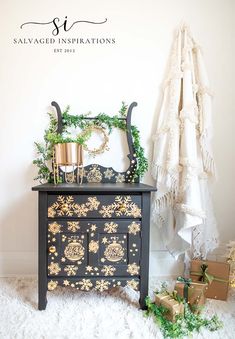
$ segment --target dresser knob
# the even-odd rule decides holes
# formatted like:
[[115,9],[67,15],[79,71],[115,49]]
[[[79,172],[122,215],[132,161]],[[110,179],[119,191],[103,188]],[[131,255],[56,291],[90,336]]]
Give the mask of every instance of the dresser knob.
[[61,205],[61,210],[65,213],[67,213],[69,210],[69,205],[66,203],[65,203]]
[[55,253],[56,251],[56,247],[54,246],[50,246],[49,249],[50,254],[51,253]]
[[118,210],[123,213],[126,211],[126,204],[121,204],[118,206]]

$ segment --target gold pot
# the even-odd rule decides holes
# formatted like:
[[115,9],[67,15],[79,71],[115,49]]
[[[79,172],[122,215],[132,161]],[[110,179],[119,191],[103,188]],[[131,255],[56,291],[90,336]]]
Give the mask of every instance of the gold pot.
[[55,163],[60,166],[82,166],[83,164],[83,146],[77,143],[73,142],[68,142],[70,143],[59,143],[54,146],[55,148]]

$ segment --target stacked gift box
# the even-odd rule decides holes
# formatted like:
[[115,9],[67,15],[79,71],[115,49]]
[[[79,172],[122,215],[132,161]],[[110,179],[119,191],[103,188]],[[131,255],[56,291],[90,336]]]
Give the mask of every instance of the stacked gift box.
[[173,322],[177,320],[177,315],[183,315],[185,311],[184,303],[188,304],[192,312],[198,314],[202,310],[207,298],[222,300],[226,300],[227,298],[229,282],[229,275],[230,267],[228,263],[217,262],[213,261],[192,260],[191,263],[190,274],[190,278],[178,277],[175,286],[173,293],[165,292],[156,294],[155,302],[158,306],[162,306],[166,309],[165,318]]
[[221,300],[227,300],[228,291],[229,283],[229,278],[230,266],[228,263],[212,261],[192,260],[191,262],[190,277],[193,282],[203,282],[208,284],[208,287],[205,293],[205,297],[209,298]]
[[167,311],[165,314],[165,318],[173,322],[175,322],[176,318],[177,315],[184,314],[184,307],[183,303],[173,298],[170,294],[164,293],[157,293],[155,297],[155,303],[159,306],[163,306]]

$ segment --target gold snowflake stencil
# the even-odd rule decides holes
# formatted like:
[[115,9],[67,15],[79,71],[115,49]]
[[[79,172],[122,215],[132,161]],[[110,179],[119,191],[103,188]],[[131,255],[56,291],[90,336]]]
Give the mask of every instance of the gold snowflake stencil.
[[133,279],[129,281],[127,281],[127,286],[128,286],[135,290],[139,290],[138,289],[139,282]]
[[97,253],[97,252],[99,248],[99,246],[98,241],[91,240],[89,244],[89,252],[96,253]]
[[99,213],[105,218],[109,218],[113,216],[111,215],[122,216],[127,216],[137,218],[141,217],[141,210],[136,203],[132,202],[132,200],[131,196],[116,196],[114,201],[112,204],[108,205],[102,205],[101,210],[100,208]]
[[67,221],[68,229],[68,230],[75,233],[76,231],[80,229],[79,222],[80,221],[69,221],[68,223]]
[[52,280],[48,282],[48,290],[50,291],[54,290],[57,286],[58,285],[58,281],[52,281]]
[[89,272],[93,271],[93,267],[91,266],[86,266],[86,271]]
[[49,232],[50,232],[55,235],[56,234],[60,233],[61,231],[61,225],[60,225],[56,222],[52,222],[54,223],[50,223],[48,227]]
[[119,173],[119,174],[115,176],[116,181],[117,183],[121,183],[125,182],[125,176],[123,174]]
[[100,204],[100,203],[96,197],[88,197],[88,203],[87,201],[86,205],[89,209],[90,210],[98,210],[98,208]]
[[52,205],[48,207],[48,217],[53,218],[57,216],[68,216],[70,217],[76,215],[74,216],[81,217],[86,217],[88,212],[91,211],[97,210],[100,203],[97,198],[98,197],[88,197],[88,198],[86,203],[79,204],[74,202],[74,197],[72,196],[63,196],[59,195],[61,196],[57,196],[57,200]]
[[114,173],[112,169],[106,169],[106,171],[104,173],[105,178],[109,179],[110,180],[114,175]]
[[112,217],[113,213],[114,213],[114,209],[113,205],[109,205],[105,206],[104,205],[100,208],[102,209],[98,212],[102,215],[103,218],[108,218]]
[[83,279],[77,283],[80,285],[81,285],[81,290],[89,291],[92,287],[93,285],[90,280],[91,279]]
[[118,224],[113,222],[108,222],[104,224],[104,231],[108,233],[113,233],[117,232]]
[[129,234],[133,234],[136,235],[139,231],[140,233],[140,224],[133,221],[128,227],[129,233]]
[[52,275],[58,275],[58,274],[61,270],[61,269],[58,263],[51,262],[49,266],[48,265],[49,274]]
[[113,276],[115,271],[116,271],[116,268],[114,266],[110,265],[104,265],[103,269],[100,271],[103,272],[105,276]]
[[75,276],[78,269],[78,267],[74,265],[66,265],[66,267],[64,269],[65,272],[67,272],[67,275],[70,276]]
[[127,272],[131,275],[138,275],[139,273],[139,271],[140,267],[135,263],[131,264],[129,264],[128,267]]
[[89,208],[85,205],[87,204],[80,204],[82,205],[76,204],[74,204],[74,214],[75,214],[79,217],[86,217],[87,215],[88,210],[89,212]]
[[104,290],[108,290],[110,284],[109,282],[102,279],[103,280],[100,280],[96,281],[96,284],[95,289],[101,292],[106,291]]
[[96,224],[92,224],[91,227],[91,231],[95,232],[97,228]]

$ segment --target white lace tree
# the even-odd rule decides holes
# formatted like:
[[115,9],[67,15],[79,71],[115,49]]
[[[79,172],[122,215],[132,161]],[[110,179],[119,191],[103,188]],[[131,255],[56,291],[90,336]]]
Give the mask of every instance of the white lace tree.
[[158,190],[153,199],[153,220],[161,229],[164,242],[169,251],[176,257],[187,250],[191,249],[193,257],[205,258],[208,252],[212,250],[217,246],[218,234],[209,191],[209,180],[215,176],[215,167],[210,145],[212,133],[211,110],[211,94],[208,88],[208,81],[200,49],[191,36],[188,28],[184,25],[178,30],[172,52],[169,73],[164,85],[164,94],[158,122],[157,131],[154,137],[154,149],[152,165],[152,175],[155,180]]

